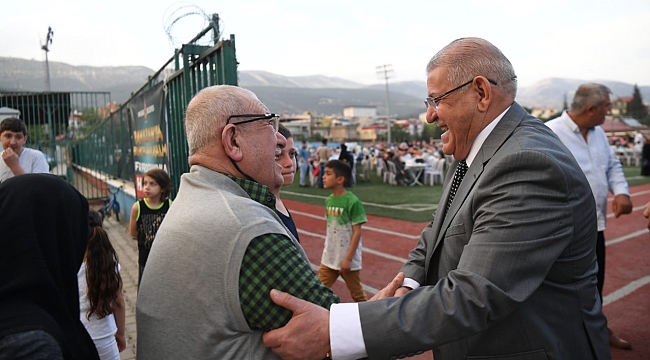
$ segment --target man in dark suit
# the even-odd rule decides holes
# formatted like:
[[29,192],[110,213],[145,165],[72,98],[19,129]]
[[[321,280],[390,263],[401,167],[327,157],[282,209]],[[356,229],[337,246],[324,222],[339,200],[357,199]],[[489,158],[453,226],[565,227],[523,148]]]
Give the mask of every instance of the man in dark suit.
[[293,311],[295,316],[284,328],[265,334],[264,343],[285,359],[322,357],[326,353],[336,360],[363,357],[383,359],[411,356],[432,349],[436,360],[476,358],[505,359],[610,359],[606,324],[596,286],[595,234],[596,230],[595,203],[586,179],[570,152],[542,122],[531,116],[515,102],[516,78],[512,65],[499,49],[483,39],[465,38],[450,43],[431,59],[427,67],[427,122],[436,122],[443,131],[443,152],[454,157],[434,219],[425,229],[399,275],[370,302],[359,304],[340,304],[323,311],[283,293],[272,291],[271,295],[275,302]]

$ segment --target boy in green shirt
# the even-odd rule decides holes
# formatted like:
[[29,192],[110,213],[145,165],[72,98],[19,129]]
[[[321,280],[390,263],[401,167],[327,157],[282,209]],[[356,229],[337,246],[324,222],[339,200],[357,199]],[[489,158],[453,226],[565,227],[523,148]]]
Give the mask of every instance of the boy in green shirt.
[[331,160],[325,164],[323,179],[323,187],[332,190],[332,194],[326,199],[325,207],[327,222],[327,231],[324,248],[318,273],[318,278],[324,285],[331,287],[340,274],[344,280],[354,300],[358,302],[368,300],[362,286],[360,278],[361,263],[361,225],[367,221],[362,203],[355,195],[345,189],[351,182],[351,167],[339,160]]

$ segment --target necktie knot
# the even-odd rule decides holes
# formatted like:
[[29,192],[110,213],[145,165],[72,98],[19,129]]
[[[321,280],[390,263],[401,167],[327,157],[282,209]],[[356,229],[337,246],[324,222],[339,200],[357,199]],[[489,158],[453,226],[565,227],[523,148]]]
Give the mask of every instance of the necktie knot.
[[458,163],[454,176],[451,187],[450,192],[446,206],[446,211],[448,211],[462,181],[468,169],[467,162],[463,160]]

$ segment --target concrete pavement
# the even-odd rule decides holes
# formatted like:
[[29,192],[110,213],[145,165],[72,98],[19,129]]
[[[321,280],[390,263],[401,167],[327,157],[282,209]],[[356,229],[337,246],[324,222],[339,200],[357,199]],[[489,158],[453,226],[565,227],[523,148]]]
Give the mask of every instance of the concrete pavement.
[[121,360],[136,360],[136,345],[137,341],[136,330],[136,318],[135,320],[138,277],[138,259],[137,242],[132,240],[128,231],[128,221],[121,216],[119,222],[115,221],[115,216],[112,217],[105,219],[103,225],[108,234],[118,256],[121,268],[120,272],[123,282],[123,295],[125,300],[126,310],[125,324],[126,324],[125,336],[127,343],[126,349],[120,353]]

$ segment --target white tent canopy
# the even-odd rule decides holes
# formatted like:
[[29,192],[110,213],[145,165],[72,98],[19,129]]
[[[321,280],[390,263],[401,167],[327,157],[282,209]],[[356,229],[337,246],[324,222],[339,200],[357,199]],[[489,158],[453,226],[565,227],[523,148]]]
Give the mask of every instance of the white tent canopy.
[[20,116],[20,111],[12,108],[6,107],[0,107],[0,121],[6,118],[13,117],[19,118]]

